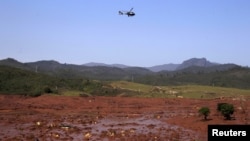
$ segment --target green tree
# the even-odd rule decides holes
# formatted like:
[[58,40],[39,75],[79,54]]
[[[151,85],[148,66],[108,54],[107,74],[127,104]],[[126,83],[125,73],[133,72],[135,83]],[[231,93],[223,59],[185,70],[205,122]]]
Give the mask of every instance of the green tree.
[[222,113],[221,114],[225,117],[226,120],[231,120],[231,116],[234,112],[234,108],[233,104],[223,103],[218,103],[217,108],[218,111]]
[[210,109],[207,107],[203,107],[201,108],[200,108],[198,112],[202,115],[204,116],[204,120],[207,120],[207,118],[210,113]]

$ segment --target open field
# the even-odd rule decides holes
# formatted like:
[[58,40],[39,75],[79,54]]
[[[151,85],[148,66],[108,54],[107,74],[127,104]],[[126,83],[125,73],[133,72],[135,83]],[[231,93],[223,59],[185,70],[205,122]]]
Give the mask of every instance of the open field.
[[124,81],[114,81],[116,82],[110,82],[112,83],[110,85],[114,88],[133,91],[137,93],[133,93],[135,97],[147,97],[174,98],[180,96],[178,97],[188,98],[209,99],[219,98],[224,97],[231,97],[238,98],[246,96],[250,96],[250,90],[238,89],[234,88],[216,87],[210,86],[194,85],[174,86],[154,86],[135,83]]
[[[160,98],[116,97],[104,97],[98,96],[90,97],[43,95],[39,97],[10,96],[4,95],[0,95],[0,140],[8,141],[23,140],[32,141],[37,140],[41,141],[46,140],[67,140],[80,141],[84,140],[129,141],[137,141],[141,140],[160,141],[164,140],[207,141],[207,124],[250,124],[250,118],[249,111],[250,101],[249,97],[245,96],[241,98],[225,98],[223,97],[215,99]],[[226,102],[234,104],[235,107],[234,120],[226,121],[216,110],[217,103]],[[203,106],[208,106],[211,110],[210,116],[208,121],[203,121],[201,116],[198,113],[198,109]]]

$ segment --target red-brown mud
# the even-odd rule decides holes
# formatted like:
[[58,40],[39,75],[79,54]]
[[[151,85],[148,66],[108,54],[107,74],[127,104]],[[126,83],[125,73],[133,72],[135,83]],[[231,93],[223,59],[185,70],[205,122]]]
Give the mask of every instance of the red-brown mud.
[[[110,141],[169,141],[178,140],[193,141],[197,140],[202,141],[207,141],[207,124],[250,124],[249,108],[250,104],[249,99],[234,99],[230,98],[224,99],[178,99],[150,98],[115,97],[77,97],[55,96],[45,95],[34,98],[18,96],[12,96],[0,95],[0,141],[8,141],[23,140],[32,141],[37,140],[41,141],[48,140],[70,140],[74,141],[93,140]],[[221,102],[226,102],[234,104],[235,109],[235,113],[233,114],[234,120],[227,121],[216,111],[217,103]],[[208,106],[211,111],[207,121],[203,121],[201,116],[198,113],[198,109],[203,106]]]

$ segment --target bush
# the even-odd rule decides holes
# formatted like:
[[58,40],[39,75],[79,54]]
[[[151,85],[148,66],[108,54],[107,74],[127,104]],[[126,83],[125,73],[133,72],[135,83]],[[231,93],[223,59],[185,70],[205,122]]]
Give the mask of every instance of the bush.
[[202,115],[204,116],[204,120],[207,120],[207,117],[210,113],[210,109],[207,107],[203,107],[201,108],[200,108],[198,112]]
[[52,89],[49,87],[45,87],[44,90],[45,93],[53,93]]
[[37,97],[42,95],[42,90],[39,88],[34,89],[33,91],[29,92],[27,92],[28,94],[28,96],[35,97]]
[[217,106],[217,111],[221,112],[222,106],[223,105],[228,103],[218,103]]
[[217,110],[224,116],[226,120],[231,120],[231,116],[234,112],[234,108],[233,104],[223,103],[218,103],[217,106]]

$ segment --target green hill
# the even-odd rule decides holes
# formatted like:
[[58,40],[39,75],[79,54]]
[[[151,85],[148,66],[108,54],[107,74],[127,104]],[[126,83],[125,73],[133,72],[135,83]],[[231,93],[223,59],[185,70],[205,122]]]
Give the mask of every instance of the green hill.
[[42,94],[43,93],[58,93],[63,89],[70,89],[79,90],[83,89],[83,84],[87,81],[84,79],[69,79],[61,78],[54,76],[47,75],[42,73],[38,73],[30,71],[17,68],[15,68],[7,66],[0,66],[0,93],[9,94],[22,94],[27,95],[38,96]]
[[[116,95],[120,93],[121,89],[111,90],[114,88],[107,86],[105,91],[100,87],[108,85],[105,81],[127,81],[154,86],[178,86],[195,85],[244,89],[250,89],[250,69],[247,67],[243,67],[233,64],[229,64],[206,66],[192,66],[174,71],[169,71],[153,72],[147,69],[139,67],[130,67],[122,68],[103,66],[88,66],[69,64],[62,64],[54,60],[33,62],[29,63],[22,63],[10,58],[4,60],[0,60],[0,92],[5,93],[27,93],[38,94],[44,92],[60,93],[60,90],[65,89],[83,91],[97,95],[104,95],[110,93],[107,95]],[[137,88],[137,91],[143,92],[143,89]],[[133,95],[135,91],[127,90]]]
[[241,67],[237,66],[224,70],[223,69],[215,71],[208,70],[209,68],[192,67],[185,70],[170,72],[161,72],[151,75],[146,75],[142,77],[135,79],[135,82],[147,84],[152,85],[187,85],[191,84],[200,85],[215,86],[231,88],[250,89],[250,69],[248,68]]
[[[64,95],[85,95],[92,96],[96,95],[101,96],[124,96],[147,97],[160,97],[173,98],[177,97],[192,98],[215,98],[223,96],[237,97],[238,96],[247,96],[250,94],[250,90],[239,89],[235,88],[230,88],[214,86],[209,86],[199,85],[188,83],[181,85],[152,85],[126,81],[100,81],[81,78],[67,78],[55,76],[47,75],[43,73],[36,72],[8,66],[0,66],[0,94],[18,94],[34,96],[38,96],[45,93],[50,93]],[[238,69],[224,73],[226,76],[228,72],[232,77],[245,78],[244,70],[239,71]],[[223,76],[222,72],[222,74],[217,76]],[[236,81],[235,79],[230,81]]]

